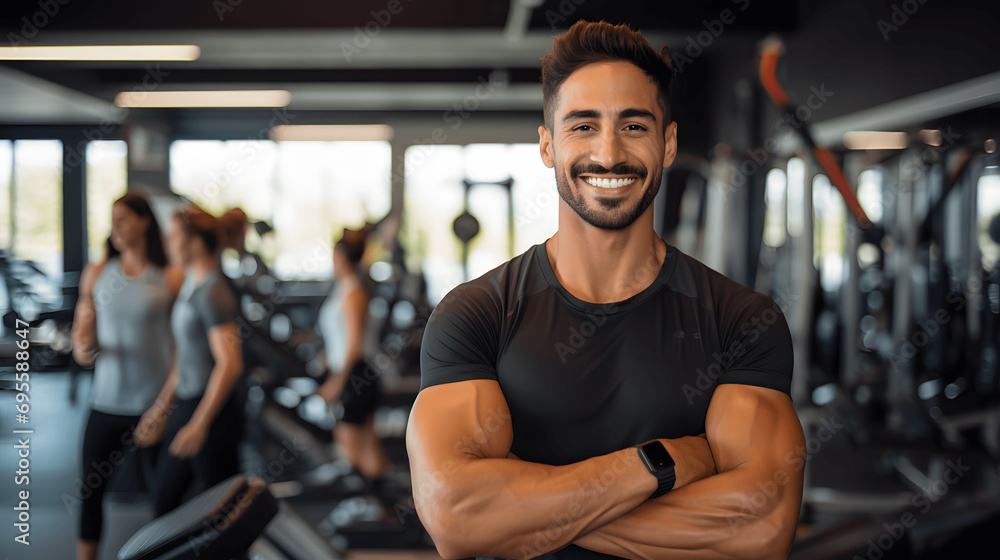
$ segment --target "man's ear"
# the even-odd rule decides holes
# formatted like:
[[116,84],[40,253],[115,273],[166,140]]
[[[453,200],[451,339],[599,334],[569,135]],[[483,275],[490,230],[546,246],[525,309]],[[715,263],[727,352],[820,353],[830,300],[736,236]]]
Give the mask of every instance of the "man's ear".
[[665,143],[665,149],[663,163],[663,168],[666,169],[672,165],[677,153],[677,122],[671,122],[666,128],[664,135]]
[[550,131],[543,125],[538,127],[539,138],[540,136],[539,146],[541,158],[546,167],[553,168],[554,166],[554,159],[552,145],[552,137]]

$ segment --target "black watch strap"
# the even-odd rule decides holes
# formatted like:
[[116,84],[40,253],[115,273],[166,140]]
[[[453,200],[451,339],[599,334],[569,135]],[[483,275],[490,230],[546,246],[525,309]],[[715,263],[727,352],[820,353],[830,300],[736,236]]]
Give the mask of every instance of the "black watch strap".
[[652,440],[637,446],[639,456],[649,472],[655,476],[658,482],[657,489],[650,498],[656,498],[665,494],[673,489],[676,481],[675,468],[675,462],[661,442],[657,440]]

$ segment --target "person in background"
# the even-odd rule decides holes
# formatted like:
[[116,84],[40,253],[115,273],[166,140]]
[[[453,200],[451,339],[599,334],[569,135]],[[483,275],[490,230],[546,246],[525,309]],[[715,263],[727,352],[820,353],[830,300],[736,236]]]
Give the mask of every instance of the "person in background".
[[329,404],[339,402],[343,409],[334,427],[334,438],[344,456],[369,484],[371,493],[381,499],[384,492],[382,488],[386,462],[380,439],[374,428],[374,414],[381,396],[379,378],[364,362],[363,342],[369,299],[360,270],[370,225],[358,230],[346,229],[340,239],[334,244],[333,259],[335,282],[319,313],[319,329],[323,337],[327,361],[327,378],[316,392]]
[[[90,403],[91,408],[84,435],[81,458],[83,489],[77,549],[78,560],[95,560],[102,531],[102,502],[113,468],[124,463],[124,456],[138,451],[133,434],[142,414],[151,407],[171,368],[173,346],[169,320],[171,308],[183,279],[183,270],[168,265],[159,227],[147,201],[141,195],[130,193],[116,200],[112,207],[112,229],[106,245],[106,257],[102,262],[87,264],[81,276],[80,295],[75,309],[72,334],[73,356],[80,365],[95,368]],[[152,461],[152,452],[138,454],[143,461]],[[156,424],[151,417],[145,424]]]
[[238,446],[243,430],[243,412],[232,390],[242,369],[241,347],[236,328],[236,298],[219,271],[217,255],[219,244],[217,219],[193,204],[178,209],[171,221],[168,236],[168,246],[172,259],[186,270],[186,277],[173,308],[171,323],[176,345],[176,360],[154,406],[147,414],[150,418],[170,417],[168,423],[160,422],[144,431],[143,445],[150,445],[162,439],[168,445],[167,452],[157,464],[153,509],[158,517],[179,506],[186,492],[194,485],[195,491],[202,491],[239,472]]
[[234,207],[224,213],[219,219],[220,243],[220,252],[229,249],[235,250],[237,259],[234,259],[232,270],[227,266],[223,269],[232,280],[235,288],[242,293],[249,293],[255,297],[260,294],[260,290],[256,284],[258,278],[270,274],[268,268],[259,255],[246,249],[245,241],[250,225],[247,215],[240,207]]

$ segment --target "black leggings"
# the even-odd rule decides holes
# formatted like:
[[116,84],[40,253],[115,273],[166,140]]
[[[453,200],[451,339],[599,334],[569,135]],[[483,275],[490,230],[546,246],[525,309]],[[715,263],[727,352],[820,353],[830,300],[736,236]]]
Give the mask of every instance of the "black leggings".
[[213,421],[203,447],[196,456],[180,460],[169,453],[169,447],[177,433],[189,421],[202,397],[177,401],[177,407],[171,415],[161,443],[163,447],[158,461],[154,486],[154,513],[158,517],[172,510],[181,504],[189,488],[199,493],[239,472],[238,445],[243,433],[243,412],[236,397],[232,395]]
[[140,416],[107,414],[96,410],[91,410],[85,429],[81,458],[82,473],[80,490],[81,512],[78,535],[80,540],[91,541],[99,541],[102,530],[102,501],[113,473],[133,454],[138,455],[131,458],[151,464],[155,457],[155,448],[139,448],[132,437]]
[[380,380],[374,371],[363,361],[359,360],[355,365],[346,381],[340,397],[340,402],[343,407],[343,414],[337,419],[345,423],[357,425],[364,425],[373,414],[380,403],[382,396]]

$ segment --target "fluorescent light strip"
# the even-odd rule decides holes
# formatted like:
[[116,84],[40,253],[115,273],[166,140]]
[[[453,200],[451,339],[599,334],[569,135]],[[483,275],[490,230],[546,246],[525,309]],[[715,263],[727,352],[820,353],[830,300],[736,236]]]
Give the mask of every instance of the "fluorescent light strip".
[[40,61],[44,60],[79,61],[192,61],[198,59],[201,52],[199,47],[194,45],[114,45],[112,46],[42,46],[0,47],[0,60],[31,60]]
[[865,131],[850,131],[843,134],[843,143],[848,149],[855,150],[896,149],[903,149],[907,147],[907,136],[905,132]]
[[272,128],[270,132],[270,138],[275,141],[389,141],[393,136],[393,128],[388,125],[282,125]]
[[215,108],[232,107],[283,107],[289,104],[292,95],[286,90],[222,90],[220,91],[128,91],[119,93],[115,98],[115,104],[120,107],[135,108],[174,108],[197,107]]
[[923,129],[919,131],[920,140],[927,144],[934,146],[940,146],[942,142],[942,134],[940,130],[936,129]]

